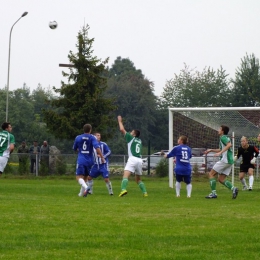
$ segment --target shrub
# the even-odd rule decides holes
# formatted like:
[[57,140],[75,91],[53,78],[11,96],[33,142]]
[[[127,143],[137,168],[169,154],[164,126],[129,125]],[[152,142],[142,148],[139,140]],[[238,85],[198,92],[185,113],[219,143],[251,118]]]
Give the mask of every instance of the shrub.
[[158,175],[160,177],[164,177],[168,176],[168,172],[169,166],[168,160],[164,158],[163,157],[157,165],[155,169],[156,171],[156,175]]

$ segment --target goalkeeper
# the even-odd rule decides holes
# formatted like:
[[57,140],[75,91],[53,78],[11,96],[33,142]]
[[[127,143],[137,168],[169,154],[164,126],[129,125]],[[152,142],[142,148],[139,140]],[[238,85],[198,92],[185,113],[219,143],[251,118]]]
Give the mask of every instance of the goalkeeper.
[[[254,166],[257,156],[258,158],[259,151],[255,146],[251,145],[248,144],[248,139],[244,135],[241,139],[241,145],[238,149],[237,155],[235,156],[234,160],[236,160],[241,156],[242,156],[242,160],[240,165],[240,169],[239,178],[243,186],[243,190],[247,190],[252,191],[254,179],[253,172],[255,167]],[[245,176],[246,173],[248,173],[249,179],[249,189],[246,183]]]

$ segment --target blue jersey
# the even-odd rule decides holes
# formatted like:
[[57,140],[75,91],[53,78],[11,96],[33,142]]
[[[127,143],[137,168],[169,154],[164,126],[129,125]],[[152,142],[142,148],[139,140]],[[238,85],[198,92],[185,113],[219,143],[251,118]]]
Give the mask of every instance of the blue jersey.
[[93,178],[97,178],[100,174],[104,178],[109,178],[109,171],[108,158],[111,153],[111,151],[106,143],[100,141],[99,144],[101,151],[106,162],[104,164],[102,161],[100,157],[98,157],[96,150],[95,148],[93,154],[94,162],[94,166],[92,167],[89,175]]
[[[106,163],[108,164],[108,158],[111,153],[111,151],[108,146],[105,142],[100,141],[99,144],[99,148],[100,148],[104,158],[105,158]],[[99,158],[95,149],[94,150],[93,155],[94,159],[94,163],[97,164],[103,164],[103,163],[100,157]]]
[[84,133],[85,134],[78,135],[75,139],[73,146],[73,150],[78,152],[77,164],[79,165],[92,166],[94,162],[93,161],[93,148],[100,148],[99,144],[97,140],[92,134],[88,134]]
[[167,158],[174,157],[176,158],[176,163],[175,170],[176,174],[183,175],[190,175],[191,173],[191,165],[189,160],[192,156],[191,148],[189,146],[182,144],[181,145],[175,146],[170,153],[167,154]]

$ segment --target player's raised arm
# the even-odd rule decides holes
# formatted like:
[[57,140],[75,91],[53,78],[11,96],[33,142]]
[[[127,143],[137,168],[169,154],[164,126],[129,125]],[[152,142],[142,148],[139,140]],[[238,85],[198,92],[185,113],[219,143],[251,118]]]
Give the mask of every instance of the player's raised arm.
[[120,131],[125,135],[126,131],[123,124],[122,119],[122,118],[119,114],[118,118],[118,122]]

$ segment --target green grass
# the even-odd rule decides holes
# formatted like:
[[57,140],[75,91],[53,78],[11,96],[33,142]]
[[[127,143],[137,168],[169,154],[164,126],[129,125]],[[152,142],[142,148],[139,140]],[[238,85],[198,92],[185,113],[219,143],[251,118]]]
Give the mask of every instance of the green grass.
[[231,200],[231,192],[218,184],[218,199],[208,200],[204,198],[210,191],[208,181],[202,177],[193,181],[193,190],[191,199],[186,198],[186,187],[182,184],[181,198],[175,198],[175,190],[168,187],[168,179],[160,179],[152,177],[144,177],[144,181],[147,187],[149,197],[143,198],[140,190],[131,177],[128,187],[128,193],[125,197],[119,198],[120,184],[120,177],[111,177],[115,196],[109,196],[103,180],[99,179],[94,181],[94,194],[84,198],[78,198],[79,186],[73,177],[62,178],[35,178],[29,179],[9,178],[0,178],[0,225],[1,229],[0,254],[0,259],[71,259],[132,259],[208,259],[212,260],[223,259],[259,259],[260,246],[259,229],[260,209],[259,211],[260,190],[246,191],[240,191],[237,200]]

